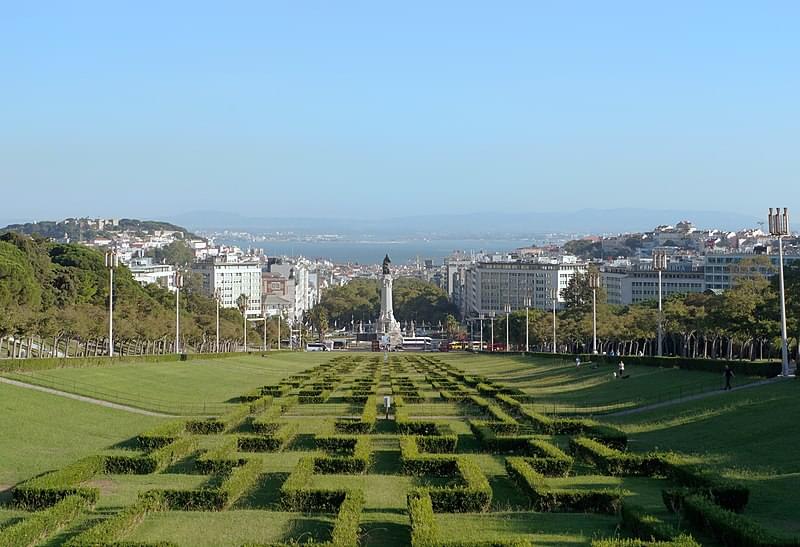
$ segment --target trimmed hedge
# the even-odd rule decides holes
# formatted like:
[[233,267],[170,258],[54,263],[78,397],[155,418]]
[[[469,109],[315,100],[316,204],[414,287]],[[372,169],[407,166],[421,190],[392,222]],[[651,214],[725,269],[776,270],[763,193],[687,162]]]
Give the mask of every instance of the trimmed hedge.
[[513,417],[508,414],[498,405],[493,403],[482,397],[475,395],[471,395],[469,399],[473,405],[477,406],[492,417],[496,421],[504,423],[516,424],[517,422]]
[[65,547],[94,547],[113,543],[135,529],[144,519],[147,513],[166,510],[166,506],[163,499],[159,494],[145,493],[140,495],[136,503],[123,509],[114,515],[102,521],[98,524],[79,534],[66,542]]
[[456,435],[439,435],[435,436],[418,436],[414,438],[420,452],[431,453],[453,453],[456,449],[458,438]]
[[741,483],[725,479],[702,470],[699,466],[688,464],[679,456],[674,454],[669,454],[662,457],[670,478],[682,486],[692,489],[710,499],[724,508],[736,512],[741,512],[747,504],[749,499],[749,489]]
[[144,450],[152,450],[160,448],[171,443],[184,433],[186,429],[186,422],[183,420],[174,420],[159,425],[138,435],[136,439],[137,444]]
[[428,492],[422,491],[413,491],[407,495],[408,512],[411,524],[411,543],[412,547],[436,547],[438,534],[431,498]]
[[572,458],[554,445],[546,441],[538,439],[528,439],[528,453],[534,456],[526,459],[529,465],[536,471],[546,476],[568,476],[574,462]]
[[621,522],[623,527],[637,537],[660,541],[669,541],[679,536],[679,531],[675,527],[648,513],[642,507],[623,501],[620,511]]
[[318,456],[314,458],[315,472],[326,474],[358,474],[365,473],[369,467],[372,453],[371,448],[371,441],[369,437],[360,437],[352,447],[352,454],[348,456]]
[[216,475],[229,473],[234,468],[245,464],[247,460],[236,455],[238,448],[237,438],[229,437],[224,439],[223,443],[215,449],[207,451],[197,458],[195,465],[196,470],[203,474],[214,474]]
[[622,538],[600,539],[592,540],[591,547],[701,547],[701,545],[690,536],[682,535],[668,541],[657,541],[637,539]]
[[776,536],[748,518],[724,509],[701,495],[689,495],[683,499],[682,510],[687,519],[696,526],[709,531],[724,545],[743,547],[795,547],[800,546],[800,538],[781,538]]
[[570,453],[584,461],[592,464],[604,474],[615,476],[641,476],[648,477],[665,476],[669,473],[663,456],[658,454],[636,454],[623,452],[586,437],[576,437],[569,440]]
[[[775,377],[781,372],[781,363],[773,361],[765,362],[738,361],[734,360],[673,357],[639,356],[628,355],[623,357],[627,366],[649,366],[669,368],[678,368],[686,370],[695,370],[722,374],[726,366],[730,366],[736,374],[747,376]],[[587,362],[616,365],[621,357],[614,357],[601,355],[577,354],[532,353],[529,355],[553,359],[565,359],[574,365],[575,357],[580,357],[582,363]]]
[[457,469],[456,458],[452,456],[432,455],[424,455],[420,453],[419,448],[418,437],[412,436],[405,436],[400,438],[401,460],[402,473],[418,476],[425,475],[443,477],[454,477],[457,473]]
[[48,509],[35,513],[29,517],[0,531],[0,547],[25,547],[34,545],[57,532],[80,515],[84,509],[90,506],[89,502],[81,496],[73,495],[64,498]]
[[13,503],[19,507],[30,510],[37,510],[53,506],[65,497],[76,495],[83,497],[91,504],[95,504],[99,496],[99,490],[95,488],[89,488],[76,486],[82,482],[87,481],[96,475],[104,472],[105,460],[102,456],[96,455],[84,458],[59,470],[48,473],[25,481],[16,487],[12,494]]
[[620,490],[598,489],[565,490],[551,488],[546,484],[544,476],[532,468],[525,457],[508,457],[506,461],[506,468],[509,476],[530,498],[536,511],[547,512],[584,512],[616,514],[621,502],[621,494]]
[[335,423],[335,429],[339,432],[353,434],[366,434],[371,432],[374,428],[377,421],[377,395],[370,395],[365,402],[360,419],[338,419]]
[[402,434],[409,435],[441,435],[438,426],[433,421],[417,420],[409,420],[404,400],[401,396],[394,397],[395,409],[395,420],[398,431]]
[[160,499],[168,509],[183,510],[220,511],[232,505],[238,498],[255,484],[262,471],[262,463],[260,459],[247,460],[244,465],[232,469],[218,488],[203,488],[196,490],[155,490],[144,493],[146,495]]
[[339,507],[344,500],[347,492],[343,490],[325,490],[308,488],[315,469],[314,457],[302,457],[280,489],[281,502],[285,509],[289,511],[307,512],[318,511],[332,511]]
[[554,419],[521,406],[520,413],[539,433],[554,435],[564,434],[569,435],[581,435],[601,442],[614,448],[621,450],[627,448],[627,435],[621,430],[613,426],[596,422],[592,420],[580,419]]
[[238,449],[244,452],[272,452],[281,450],[295,437],[299,426],[295,423],[286,423],[272,435],[250,435],[237,437]]
[[332,532],[330,544],[333,547],[353,547],[358,546],[360,517],[364,506],[364,496],[362,491],[348,491],[342,503],[339,508]]
[[192,437],[182,437],[145,455],[113,455],[105,456],[104,472],[118,474],[147,474],[154,473],[163,469],[169,465],[178,461],[192,452],[197,448],[197,440]]

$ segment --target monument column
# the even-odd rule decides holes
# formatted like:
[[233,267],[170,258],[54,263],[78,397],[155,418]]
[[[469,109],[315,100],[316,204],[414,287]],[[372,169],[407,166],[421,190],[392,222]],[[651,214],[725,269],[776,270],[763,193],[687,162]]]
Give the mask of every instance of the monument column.
[[383,262],[381,281],[381,308],[376,331],[379,335],[383,335],[388,336],[390,345],[395,347],[402,344],[402,336],[399,324],[396,320],[393,314],[393,296],[392,292],[393,278],[389,268],[390,260],[387,253]]

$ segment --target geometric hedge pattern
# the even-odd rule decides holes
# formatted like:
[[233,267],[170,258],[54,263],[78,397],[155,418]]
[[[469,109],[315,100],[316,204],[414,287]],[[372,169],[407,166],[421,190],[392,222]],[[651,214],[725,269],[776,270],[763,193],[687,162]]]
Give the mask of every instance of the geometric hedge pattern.
[[[699,545],[693,537],[714,536],[727,545],[798,545],[774,537],[741,515],[748,501],[748,489],[704,472],[675,453],[639,453],[629,450],[624,432],[593,420],[547,416],[533,411],[529,394],[463,372],[431,355],[342,354],[309,370],[243,395],[230,411],[218,417],[173,420],[138,435],[131,442],[21,483],[13,492],[13,503],[31,512],[27,517],[0,532],[0,545],[33,545],[65,529],[61,536],[68,547],[108,545],[174,545],[181,538],[155,537],[147,530],[180,531],[185,518],[202,511],[201,528],[228,526],[241,545],[285,545],[314,542],[332,546],[380,545],[389,540],[367,516],[391,512],[403,522],[394,543],[425,547],[448,545],[532,546],[526,533],[504,533],[501,539],[477,539],[459,534],[459,519],[482,519],[486,522],[511,510],[519,521],[540,522],[565,514],[592,514],[612,533],[588,538],[595,545]],[[636,502],[636,493],[620,486],[604,486],[603,477],[626,477],[660,493],[666,511],[648,511]],[[245,538],[250,528],[237,522],[272,523],[280,530],[265,544],[260,530]],[[386,395],[393,397],[389,411],[382,404]]]

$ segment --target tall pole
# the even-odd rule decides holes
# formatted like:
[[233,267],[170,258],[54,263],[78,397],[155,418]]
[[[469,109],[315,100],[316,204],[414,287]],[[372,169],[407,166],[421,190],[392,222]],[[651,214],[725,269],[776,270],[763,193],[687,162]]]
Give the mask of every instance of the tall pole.
[[480,351],[484,351],[484,318],[483,314],[480,314],[479,319],[480,317]]
[[557,353],[556,323],[556,307],[558,292],[556,288],[551,289],[552,309],[552,314],[553,322],[552,320],[553,334],[553,338],[552,353]]
[[215,292],[216,312],[216,326],[215,345],[215,349],[216,353],[219,353],[220,339],[219,341],[220,335],[220,290],[216,288]]
[[510,351],[509,326],[510,328],[510,305],[506,305],[506,338],[505,351],[508,352]]
[[277,349],[280,350],[281,348],[281,331],[282,313],[278,314],[277,318],[278,322],[278,334]]
[[[782,375],[785,377],[789,375],[788,348],[785,301],[782,236],[783,237],[789,234],[788,209],[784,207],[782,213],[780,208],[776,208],[774,215],[772,207],[769,210],[769,228],[770,234],[778,237],[779,259],[779,291],[781,314],[781,329]],[[798,352],[800,355],[800,344]]]
[[526,335],[525,350],[527,354],[529,351],[529,308],[530,307],[526,306]]
[[592,353],[597,355],[597,329],[596,306],[596,293],[599,286],[599,275],[597,271],[589,271],[589,284],[592,290],[593,298],[593,338]]
[[658,303],[657,354],[660,358],[663,354],[663,315],[662,292],[662,272],[667,269],[667,254],[663,251],[655,251],[652,256],[653,264],[653,269],[658,272]]
[[176,272],[175,275],[176,299],[176,330],[175,349],[176,353],[180,353],[180,290],[182,286],[183,277],[181,272]]
[[247,350],[247,326],[246,309],[243,313],[243,339],[244,351],[246,354]]
[[490,314],[491,332],[490,351],[494,352],[494,313]]
[[118,256],[115,250],[112,250],[105,253],[105,264],[109,271],[109,313],[108,336],[108,341],[109,349],[108,353],[110,357],[114,357],[113,328],[113,276],[115,267],[118,265]]

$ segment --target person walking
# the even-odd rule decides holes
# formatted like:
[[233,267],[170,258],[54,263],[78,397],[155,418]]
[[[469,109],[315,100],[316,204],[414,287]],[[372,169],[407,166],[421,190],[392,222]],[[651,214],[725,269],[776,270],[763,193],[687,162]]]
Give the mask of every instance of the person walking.
[[732,390],[731,381],[734,376],[735,376],[732,370],[729,365],[726,365],[723,373],[725,380],[725,385],[724,390]]
[[625,369],[624,363],[621,359],[618,366],[618,376],[621,380],[623,378],[624,374],[624,367]]
[[577,368],[579,368],[581,363],[580,357],[578,356],[577,355],[575,359],[576,367]]

